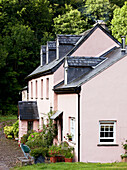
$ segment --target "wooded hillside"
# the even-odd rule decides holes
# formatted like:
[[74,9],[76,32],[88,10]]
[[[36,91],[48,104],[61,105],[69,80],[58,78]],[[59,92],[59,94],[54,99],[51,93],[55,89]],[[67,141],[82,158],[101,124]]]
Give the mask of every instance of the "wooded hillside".
[[[115,38],[117,38],[120,42],[120,37],[123,35],[127,35],[127,1],[123,0],[49,0],[0,0],[0,114],[17,114],[17,101],[22,99],[19,93],[22,88],[28,84],[25,80],[25,77],[35,69],[39,65],[40,57],[39,53],[40,51],[40,45],[45,44],[49,40],[54,40],[57,34],[79,34],[84,31],[92,27],[96,20],[104,20],[109,28],[112,32]],[[127,38],[126,41],[127,44]]]

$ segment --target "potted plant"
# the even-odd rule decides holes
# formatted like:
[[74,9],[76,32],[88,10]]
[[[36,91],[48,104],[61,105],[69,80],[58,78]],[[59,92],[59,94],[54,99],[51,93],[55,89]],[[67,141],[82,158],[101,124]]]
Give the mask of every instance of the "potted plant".
[[69,141],[72,141],[72,135],[68,133],[67,132],[67,137]]
[[41,163],[45,162],[45,158],[47,150],[47,148],[40,147],[38,148],[32,149],[30,153],[30,155],[34,157],[34,162],[35,164],[40,163]]
[[59,153],[59,147],[56,145],[52,145],[49,149],[48,154],[49,152],[50,160],[50,161],[54,163],[57,162],[57,157],[56,157]]
[[73,153],[69,152],[65,155],[65,162],[72,162],[74,155]]
[[[126,142],[124,145],[123,143],[123,147],[125,150],[125,154],[121,154],[122,162],[127,162],[127,144]],[[127,142],[127,140],[125,141]]]
[[74,156],[74,154],[72,148],[67,148],[69,149],[65,151],[65,162],[72,162],[72,160]]

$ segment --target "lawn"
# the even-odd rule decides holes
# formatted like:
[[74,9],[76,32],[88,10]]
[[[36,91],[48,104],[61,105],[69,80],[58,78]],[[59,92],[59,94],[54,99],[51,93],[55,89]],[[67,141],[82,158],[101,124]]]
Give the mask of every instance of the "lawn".
[[17,118],[17,116],[15,115],[10,115],[4,116],[0,115],[0,122],[2,122],[12,120],[16,120]]
[[54,170],[52,169],[57,170],[81,170],[86,169],[84,170],[90,169],[88,170],[93,170],[97,169],[96,170],[100,169],[102,170],[102,169],[106,170],[113,169],[111,170],[120,169],[127,169],[127,163],[107,163],[103,164],[99,163],[80,163],[82,162],[78,163],[77,162],[73,163],[59,163],[43,164],[45,163],[33,165],[21,167],[16,167],[11,170],[43,170],[41,169]]

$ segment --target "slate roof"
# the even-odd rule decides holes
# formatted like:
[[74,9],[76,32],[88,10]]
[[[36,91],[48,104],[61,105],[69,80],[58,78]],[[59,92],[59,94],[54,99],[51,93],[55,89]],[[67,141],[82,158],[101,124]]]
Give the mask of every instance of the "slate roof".
[[60,34],[62,35],[57,35],[57,37],[59,40],[59,44],[71,44],[75,45],[78,40],[83,36],[79,35],[64,35]]
[[55,71],[56,71],[57,67],[58,69],[60,65],[64,62],[64,58],[60,58],[62,59],[52,61],[51,63],[47,64],[46,64],[43,66],[39,66],[30,74],[25,78],[28,79],[39,77],[39,76],[51,74]]
[[37,106],[37,102],[35,101],[19,101],[18,104],[20,119],[21,120],[38,120],[39,118],[38,110]]
[[103,57],[77,57],[73,56],[75,57],[72,56],[71,57],[67,57],[68,65],[68,66],[73,67],[78,67],[91,66],[91,67],[94,66],[98,65],[98,64],[107,58]]
[[47,42],[49,50],[51,49],[52,50],[56,50],[56,41],[49,41]]
[[81,90],[81,86],[88,81],[94,77],[102,72],[106,69],[111,66],[115,63],[117,62],[122,58],[126,56],[127,56],[127,51],[126,53],[122,52],[121,53],[121,48],[116,48],[114,49],[104,57],[108,58],[101,63],[103,64],[100,64],[89,72],[87,75],[83,75],[75,80],[69,84],[66,85],[62,84],[58,85],[60,86],[55,86],[54,89],[55,92],[58,93],[62,92],[62,90],[64,94],[64,91],[69,91],[67,90],[72,89],[74,91],[77,89],[75,88],[80,88]]

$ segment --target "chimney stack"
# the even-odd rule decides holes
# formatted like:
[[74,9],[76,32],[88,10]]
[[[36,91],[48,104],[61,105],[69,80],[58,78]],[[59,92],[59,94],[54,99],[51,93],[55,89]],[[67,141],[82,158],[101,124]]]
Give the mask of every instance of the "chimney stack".
[[57,35],[56,46],[56,60],[59,60],[59,39]]
[[67,77],[68,67],[67,57],[65,58],[64,69],[64,85],[67,85],[68,82],[67,81],[68,75]]
[[43,55],[42,46],[41,44],[40,55],[40,66],[43,66]]
[[125,44],[125,40],[126,36],[122,36],[121,39],[122,37],[122,47],[121,51],[124,52],[126,52]]
[[49,60],[49,51],[48,47],[48,43],[47,41],[46,52],[46,64],[48,64]]

